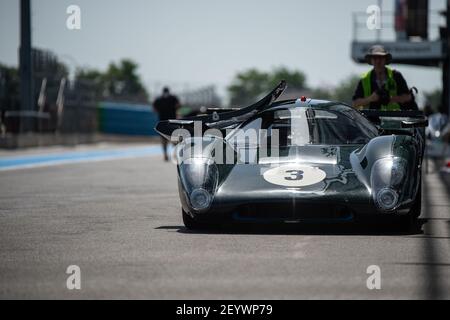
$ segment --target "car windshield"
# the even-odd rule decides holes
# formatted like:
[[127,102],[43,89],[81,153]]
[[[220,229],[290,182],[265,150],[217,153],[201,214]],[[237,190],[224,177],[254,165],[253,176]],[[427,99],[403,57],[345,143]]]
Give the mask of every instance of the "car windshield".
[[296,146],[309,144],[330,145],[355,144],[365,144],[378,135],[378,129],[360,113],[350,107],[343,105],[332,105],[328,104],[308,107],[299,107],[271,110],[266,111],[256,118],[246,123],[239,128],[241,133],[250,130],[266,129],[268,136],[273,136],[274,130],[278,131],[280,146]]

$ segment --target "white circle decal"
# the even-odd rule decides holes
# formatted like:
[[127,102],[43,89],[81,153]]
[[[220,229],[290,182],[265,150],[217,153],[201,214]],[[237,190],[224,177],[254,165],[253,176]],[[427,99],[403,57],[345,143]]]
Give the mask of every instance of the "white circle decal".
[[326,173],[322,170],[318,168],[304,165],[294,164],[290,164],[267,170],[263,175],[264,179],[269,182],[273,184],[290,187],[302,187],[312,185],[320,182],[325,179]]

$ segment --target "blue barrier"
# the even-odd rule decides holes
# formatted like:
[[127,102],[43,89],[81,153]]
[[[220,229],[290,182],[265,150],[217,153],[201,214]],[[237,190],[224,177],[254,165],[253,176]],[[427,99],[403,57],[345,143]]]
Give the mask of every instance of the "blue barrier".
[[114,134],[132,135],[153,136],[158,135],[154,129],[158,121],[158,116],[152,109],[150,105],[139,105],[122,103],[108,102],[101,102],[98,106],[98,127],[100,132]]

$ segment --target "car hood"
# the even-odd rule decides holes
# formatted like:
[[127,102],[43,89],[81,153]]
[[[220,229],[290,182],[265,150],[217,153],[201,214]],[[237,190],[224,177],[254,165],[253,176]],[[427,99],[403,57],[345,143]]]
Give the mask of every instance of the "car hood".
[[278,157],[260,157],[252,164],[236,164],[222,180],[216,194],[219,201],[254,201],[258,199],[262,201],[271,201],[293,197],[301,200],[303,198],[309,201],[337,200],[342,201],[367,201],[368,190],[358,179],[352,169],[349,158],[351,153],[362,146],[304,146],[281,149]]

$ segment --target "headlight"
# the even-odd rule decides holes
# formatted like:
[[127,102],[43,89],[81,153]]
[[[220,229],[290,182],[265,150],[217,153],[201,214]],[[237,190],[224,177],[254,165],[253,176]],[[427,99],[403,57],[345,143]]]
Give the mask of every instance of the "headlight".
[[397,192],[390,188],[383,188],[376,193],[376,202],[380,209],[382,209],[388,211],[394,209],[398,202],[398,196]]
[[204,189],[199,188],[194,190],[193,190],[190,195],[190,200],[192,207],[196,210],[203,210],[209,207],[211,203],[212,197],[210,193]]
[[207,209],[211,204],[217,187],[218,179],[218,169],[213,160],[206,158],[191,158],[182,162],[179,169],[180,177],[181,181],[190,203],[193,209],[201,211]]
[[372,168],[372,173],[371,177],[372,187],[397,186],[401,184],[406,175],[406,168],[405,170],[407,164],[405,160],[401,158],[396,157],[394,158],[387,158],[376,161]]
[[407,163],[404,159],[397,157],[387,158],[376,161],[372,168],[371,175],[371,180],[372,192],[374,200],[377,205],[381,210],[386,211],[392,210],[397,206],[399,199],[399,195],[397,190],[399,190],[406,176],[406,171]]
[[393,161],[393,162],[390,169],[391,179],[391,185],[396,186],[402,183],[402,182],[406,175],[406,171],[404,163],[400,161]]

